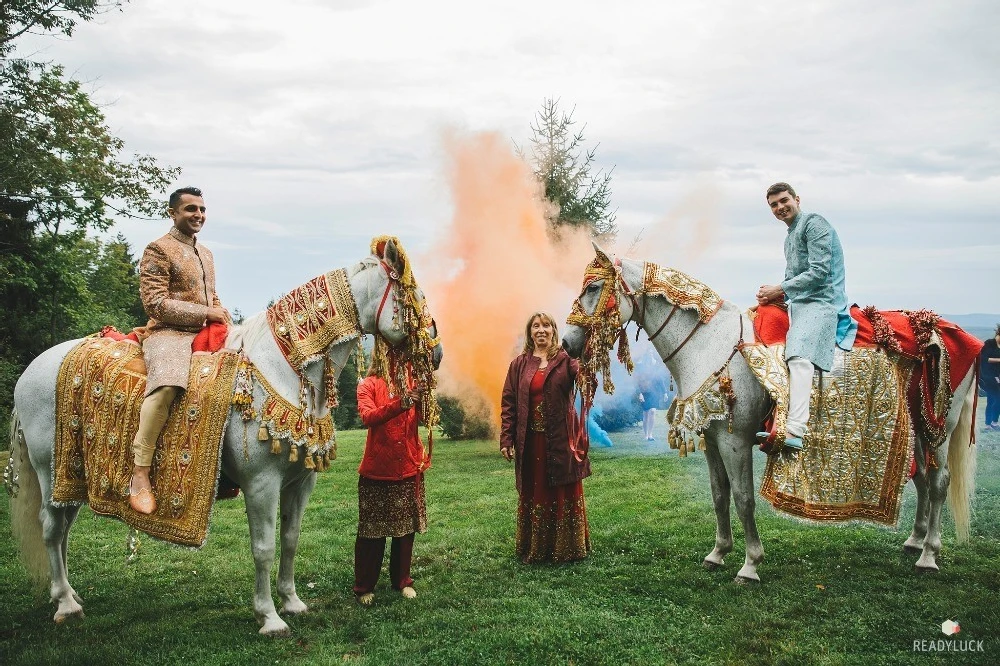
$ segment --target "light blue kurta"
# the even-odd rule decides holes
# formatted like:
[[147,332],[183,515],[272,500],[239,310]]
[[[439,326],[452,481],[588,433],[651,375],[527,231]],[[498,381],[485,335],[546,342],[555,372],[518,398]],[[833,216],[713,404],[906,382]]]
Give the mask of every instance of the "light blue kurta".
[[819,214],[800,212],[788,229],[784,247],[786,262],[785,278],[781,285],[786,297],[790,321],[790,329],[787,337],[785,355],[786,360],[796,356],[805,358],[824,371],[831,371],[835,345],[847,351],[852,348],[857,330],[857,323],[850,316],[845,287],[846,278],[843,251],[836,230]]

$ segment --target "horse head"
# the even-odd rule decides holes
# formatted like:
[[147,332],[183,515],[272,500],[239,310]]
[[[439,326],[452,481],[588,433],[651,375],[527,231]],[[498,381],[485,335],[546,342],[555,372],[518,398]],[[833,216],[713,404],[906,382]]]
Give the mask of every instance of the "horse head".
[[595,241],[593,245],[596,256],[585,269],[582,290],[572,305],[563,336],[562,345],[572,358],[580,358],[595,329],[609,322],[620,325],[632,320],[636,309],[637,285],[641,284],[642,265],[629,259],[613,261]]
[[581,359],[581,373],[584,398],[596,388],[596,373],[602,373],[605,392],[612,393],[615,387],[610,378],[609,350],[618,341],[618,357],[631,373],[632,365],[624,325],[633,318],[637,310],[637,285],[641,287],[642,265],[630,260],[613,261],[597,244],[593,243],[596,255],[585,270],[581,293],[573,303],[561,344],[572,357]]
[[425,295],[413,276],[411,265],[398,239],[390,236],[380,236],[372,239],[370,257],[359,263],[351,273],[351,288],[358,308],[359,322],[362,332],[375,335],[377,363],[389,357],[394,365],[399,359],[411,363],[418,381],[429,382],[431,373],[439,367],[443,354],[436,323],[430,314]]

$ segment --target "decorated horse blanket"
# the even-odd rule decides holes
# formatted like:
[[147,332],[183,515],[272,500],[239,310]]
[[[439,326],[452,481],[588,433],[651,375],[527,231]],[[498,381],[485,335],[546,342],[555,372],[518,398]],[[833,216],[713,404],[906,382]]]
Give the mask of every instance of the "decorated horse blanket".
[[[777,509],[803,518],[823,521],[864,520],[893,525],[898,520],[899,497],[913,467],[912,433],[919,432],[933,449],[945,438],[944,422],[954,392],[975,361],[982,343],[956,326],[928,312],[879,311],[854,307],[851,314],[859,323],[858,337],[850,354],[837,350],[833,371],[816,375],[810,403],[810,418],[802,452],[795,456],[769,456],[760,493]],[[744,357],[775,403],[771,431],[778,442],[784,438],[788,396],[788,375],[784,357],[784,341],[789,325],[787,313],[776,306],[762,306],[752,315],[756,342],[743,347]]]
[[[910,420],[905,398],[906,375],[882,350],[862,347],[848,354],[837,350],[832,371],[814,379],[808,428],[803,440],[804,450],[792,456],[768,455],[760,492],[777,510],[797,517],[820,521],[864,520],[894,526],[898,519],[902,490],[908,479],[912,452]],[[742,349],[751,369],[776,401],[787,401],[788,377],[784,359],[784,344],[771,345],[749,345]],[[783,412],[778,427],[784,431]]]
[[[854,348],[869,348],[880,347],[895,352],[907,360],[916,362],[924,360],[930,338],[929,328],[933,328],[942,341],[949,358],[949,382],[951,390],[955,390],[976,360],[983,345],[982,341],[969,334],[955,324],[939,318],[928,323],[926,311],[878,311],[871,307],[861,308],[855,305],[851,309],[851,316],[859,323]],[[756,340],[761,343],[771,345],[785,342],[789,326],[788,312],[776,305],[759,306],[753,320]]]
[[192,357],[187,390],[173,405],[157,446],[150,474],[159,505],[151,516],[132,511],[127,498],[133,463],[132,442],[138,426],[139,412],[145,391],[146,377],[141,347],[130,340],[115,340],[109,337],[93,337],[85,339],[66,356],[59,370],[56,387],[56,437],[53,467],[53,502],[64,504],[89,503],[95,513],[116,518],[154,537],[185,546],[201,547],[205,543],[220,472],[222,442],[230,410],[239,357],[228,349],[213,354],[196,351]]

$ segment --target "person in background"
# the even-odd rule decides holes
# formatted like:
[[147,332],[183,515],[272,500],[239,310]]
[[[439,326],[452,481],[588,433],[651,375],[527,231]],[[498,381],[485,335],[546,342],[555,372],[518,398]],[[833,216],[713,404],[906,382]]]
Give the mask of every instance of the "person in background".
[[653,347],[649,347],[638,364],[636,364],[635,373],[638,391],[638,400],[642,409],[642,417],[643,434],[646,441],[654,441],[653,431],[657,409],[667,408],[670,397],[667,382],[669,374]]
[[565,562],[584,559],[591,549],[583,492],[582,479],[590,475],[590,464],[585,445],[578,444],[578,417],[572,401],[579,364],[560,347],[556,322],[548,313],[536,312],[526,322],[524,350],[510,364],[502,393],[500,450],[505,459],[514,461],[516,485],[519,496],[515,550],[522,562]]
[[357,387],[358,412],[368,431],[363,457],[359,467],[358,496],[359,519],[355,550],[355,580],[353,591],[359,603],[368,607],[374,603],[376,586],[384,558],[386,539],[391,537],[389,572],[392,587],[409,600],[417,596],[410,573],[415,532],[425,533],[427,524],[424,482],[424,471],[431,465],[417,431],[420,418],[418,407],[424,388],[413,386],[403,395],[393,395],[387,383],[374,373],[374,367]]
[[985,341],[984,346],[980,353],[979,387],[986,395],[985,421],[984,432],[996,430],[1000,430],[1000,324],[998,324],[993,338]]

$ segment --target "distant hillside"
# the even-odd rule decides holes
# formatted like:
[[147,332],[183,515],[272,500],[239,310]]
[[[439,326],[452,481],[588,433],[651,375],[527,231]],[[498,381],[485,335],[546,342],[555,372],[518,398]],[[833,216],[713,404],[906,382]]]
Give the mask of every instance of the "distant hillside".
[[940,316],[947,320],[956,323],[971,335],[983,340],[993,337],[997,324],[1000,324],[1000,314],[973,313],[973,314],[956,315],[946,314]]
[[994,314],[975,313],[960,315],[946,314],[940,315],[945,319],[953,322],[964,328],[969,327],[983,327],[994,328],[1000,321],[1000,314]]

